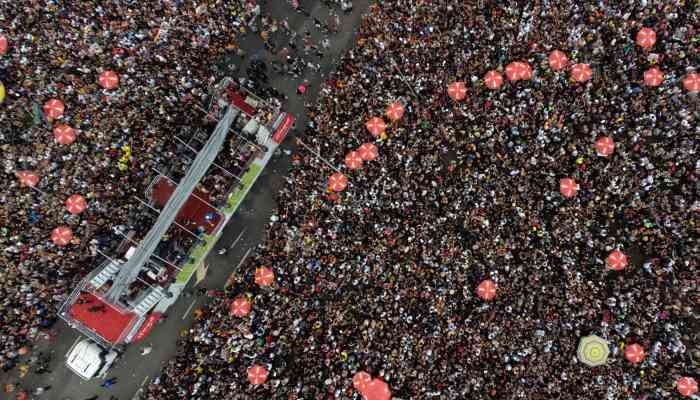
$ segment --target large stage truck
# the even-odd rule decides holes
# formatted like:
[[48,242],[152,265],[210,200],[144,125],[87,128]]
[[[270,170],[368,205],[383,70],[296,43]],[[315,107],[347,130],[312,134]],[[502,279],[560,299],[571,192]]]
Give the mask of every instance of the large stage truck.
[[[204,146],[200,148],[187,174],[179,183],[163,175],[156,176],[147,190],[144,205],[159,212],[159,218],[145,237],[137,244],[133,238],[134,232],[117,232],[125,240],[113,254],[102,254],[103,260],[96,268],[83,278],[59,309],[58,315],[83,336],[77,340],[66,355],[65,361],[68,368],[83,379],[87,380],[104,376],[128,344],[137,342],[148,336],[166,310],[173,305],[200,267],[220,236],[224,228],[296,121],[294,117],[237,85],[232,79],[226,78],[214,86],[209,107],[211,117],[219,122]],[[255,154],[231,191],[224,206],[212,206],[207,195],[195,188],[213,164],[213,156],[219,154],[225,139],[240,142],[239,150]],[[162,239],[171,225],[200,232],[195,243],[188,251],[187,257],[171,258]],[[264,121],[259,120],[261,115],[267,116]]]

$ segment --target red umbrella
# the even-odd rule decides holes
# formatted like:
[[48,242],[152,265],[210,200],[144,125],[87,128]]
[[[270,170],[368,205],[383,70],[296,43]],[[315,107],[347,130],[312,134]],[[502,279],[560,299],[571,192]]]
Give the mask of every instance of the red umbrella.
[[38,183],[39,179],[38,175],[34,174],[33,172],[27,171],[17,171],[15,174],[18,178],[20,182],[20,185],[24,186],[35,187]]
[[677,380],[676,386],[678,391],[682,396],[687,397],[693,396],[694,394],[698,392],[698,385],[696,380],[690,377],[682,377]]
[[65,226],[59,226],[52,231],[51,240],[58,246],[64,246],[70,243],[73,236],[71,229]]
[[329,177],[328,185],[329,189],[335,192],[339,192],[343,191],[347,187],[348,181],[346,176],[340,173],[335,173]]
[[589,65],[580,63],[574,65],[571,71],[571,74],[574,79],[579,82],[583,82],[589,80],[592,75],[592,71]]
[[16,396],[16,400],[28,400],[29,398],[28,393],[24,391],[19,391]]
[[645,49],[652,48],[656,41],[656,31],[646,27],[641,29],[637,32],[636,39],[636,44]]
[[696,73],[689,73],[683,80],[683,84],[686,90],[687,90],[694,93],[700,91],[700,74]]
[[477,288],[477,292],[478,296],[487,301],[492,300],[496,295],[496,284],[491,280],[486,279],[479,284]]
[[613,153],[615,148],[615,144],[612,138],[605,136],[598,139],[595,144],[596,150],[599,156],[608,156]]
[[64,112],[64,104],[62,101],[55,99],[50,99],[44,104],[43,109],[44,112],[49,118],[54,119],[60,118]]
[[454,100],[458,101],[462,100],[466,98],[466,87],[464,82],[452,82],[448,87],[447,91],[449,96]]
[[254,385],[258,385],[263,384],[266,382],[268,376],[268,372],[263,366],[255,365],[247,369],[248,378],[249,382]]
[[63,124],[59,124],[54,127],[53,132],[54,137],[57,142],[62,145],[68,145],[73,143],[76,139],[76,135],[75,130],[71,127],[67,125]]
[[363,393],[363,398],[367,400],[391,400],[391,392],[388,385],[382,380],[378,378],[374,378],[368,385]]
[[362,371],[358,371],[353,378],[353,384],[354,388],[358,390],[359,392],[363,393],[372,380],[371,376],[366,372]]
[[386,110],[386,114],[389,118],[390,120],[394,121],[398,120],[403,116],[404,112],[404,108],[400,103],[396,102],[392,102],[387,108]]
[[609,254],[606,260],[608,266],[611,270],[618,271],[624,270],[628,263],[627,256],[619,250],[615,250]]
[[358,169],[362,167],[363,159],[360,154],[356,151],[351,151],[346,155],[345,160],[345,164],[349,169],[353,170]]
[[377,146],[372,143],[365,143],[360,146],[358,151],[361,158],[366,161],[370,161],[376,159],[378,155],[378,151]]
[[367,121],[366,126],[367,130],[374,136],[380,136],[385,131],[386,125],[382,118],[374,117]]
[[0,55],[5,55],[8,49],[8,41],[6,36],[4,35],[0,35]]
[[520,79],[520,68],[517,62],[512,62],[506,66],[505,69],[507,79],[512,82],[516,81]]
[[499,88],[503,83],[503,79],[502,75],[495,70],[490,70],[485,74],[484,79],[485,85],[489,88],[493,90]]
[[257,267],[255,274],[255,283],[261,286],[269,286],[273,283],[274,279],[274,273],[270,268],[266,267]]
[[644,348],[640,345],[635,343],[625,347],[624,355],[627,360],[632,363],[635,364],[641,363],[645,356]]
[[518,78],[521,80],[530,80],[532,77],[533,72],[532,68],[528,63],[522,62],[517,62],[518,70]]
[[558,50],[553,50],[550,54],[548,59],[549,65],[553,70],[558,71],[564,69],[568,63],[568,59],[567,55],[563,52]]
[[72,214],[75,215],[82,213],[87,207],[86,201],[84,197],[78,194],[76,194],[67,198],[65,205],[67,211]]
[[664,76],[662,72],[657,68],[653,67],[645,71],[644,76],[644,84],[647,86],[654,87],[658,86],[663,82]]
[[117,87],[119,83],[119,78],[117,74],[113,71],[109,70],[105,70],[99,75],[98,80],[99,85],[104,89],[113,89]]
[[239,317],[243,317],[249,314],[251,310],[251,303],[247,298],[243,297],[238,297],[231,303],[230,307],[230,311],[234,316]]
[[564,178],[560,180],[560,191],[563,196],[567,198],[571,198],[577,193],[578,187],[574,179],[570,178]]

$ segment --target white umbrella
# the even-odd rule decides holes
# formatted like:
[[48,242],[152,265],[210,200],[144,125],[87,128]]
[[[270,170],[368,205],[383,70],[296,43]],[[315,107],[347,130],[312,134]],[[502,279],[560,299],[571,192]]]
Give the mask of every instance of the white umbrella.
[[580,361],[585,364],[592,367],[603,365],[607,362],[609,351],[608,343],[603,339],[595,335],[582,337],[580,340],[577,352],[577,356]]

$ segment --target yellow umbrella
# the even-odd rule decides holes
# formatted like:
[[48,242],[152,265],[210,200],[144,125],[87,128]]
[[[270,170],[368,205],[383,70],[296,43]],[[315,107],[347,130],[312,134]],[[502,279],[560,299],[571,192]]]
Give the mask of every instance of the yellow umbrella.
[[0,103],[2,103],[4,101],[6,92],[5,89],[4,85],[1,81],[0,83]]
[[577,352],[577,356],[580,361],[585,364],[592,367],[603,365],[606,363],[609,353],[608,343],[603,339],[595,335],[582,337],[580,340]]

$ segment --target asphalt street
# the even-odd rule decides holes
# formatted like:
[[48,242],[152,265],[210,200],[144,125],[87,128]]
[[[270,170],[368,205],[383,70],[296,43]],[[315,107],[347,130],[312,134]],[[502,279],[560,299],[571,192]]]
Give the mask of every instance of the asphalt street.
[[[191,325],[193,312],[207,302],[207,296],[183,296],[170,309],[165,320],[154,328],[150,336],[140,343],[129,346],[107,377],[118,377],[118,382],[109,389],[100,388],[100,380],[83,381],[64,366],[64,357],[70,347],[80,336],[61,321],[55,327],[57,335],[51,342],[37,342],[37,351],[51,354],[50,373],[38,375],[31,371],[23,378],[18,377],[18,368],[0,378],[2,385],[12,382],[29,391],[41,386],[51,386],[50,390],[41,395],[29,396],[36,399],[82,400],[98,394],[99,399],[108,400],[112,395],[121,400],[130,400],[151,379],[159,374],[162,367],[176,352],[176,341],[182,331]],[[275,206],[273,195],[280,189],[291,160],[289,155],[281,152],[272,159],[235,216],[225,228],[222,236],[207,260],[209,267],[206,279],[197,287],[211,289],[222,288],[228,276],[241,264],[243,257],[254,252],[254,247],[263,239],[265,227]],[[305,59],[321,65],[320,71],[316,72],[306,69],[306,75],[297,79],[289,75],[277,75],[268,67],[271,86],[290,97],[285,103],[285,109],[297,117],[297,128],[303,127],[306,122],[303,103],[315,101],[322,80],[335,65],[340,56],[352,45],[361,16],[369,6],[369,0],[355,1],[353,12],[345,15],[335,6],[342,22],[340,32],[329,36],[331,45],[321,60],[313,52]],[[319,1],[301,1],[302,6],[311,13],[312,18],[294,11],[287,1],[275,0],[264,6],[262,15],[269,15],[279,20],[287,18],[291,30],[298,32],[300,39],[306,31],[311,32],[314,44],[318,44],[326,36],[315,27],[313,17],[326,22],[328,14],[328,6]],[[261,58],[269,62],[275,57],[266,49],[259,35],[249,31],[245,37],[236,41],[246,53],[244,59],[234,55],[227,58],[226,63],[235,63],[238,67],[236,75],[241,76],[251,58]],[[280,148],[296,152],[293,130]],[[287,45],[288,38],[279,31],[271,37],[277,42],[277,49]],[[296,89],[306,79],[308,89],[303,97],[296,95]],[[149,345],[154,348],[150,354],[143,356],[139,353],[143,347]],[[218,255],[218,249],[228,248],[226,254]],[[296,43],[301,50],[301,39]]]

